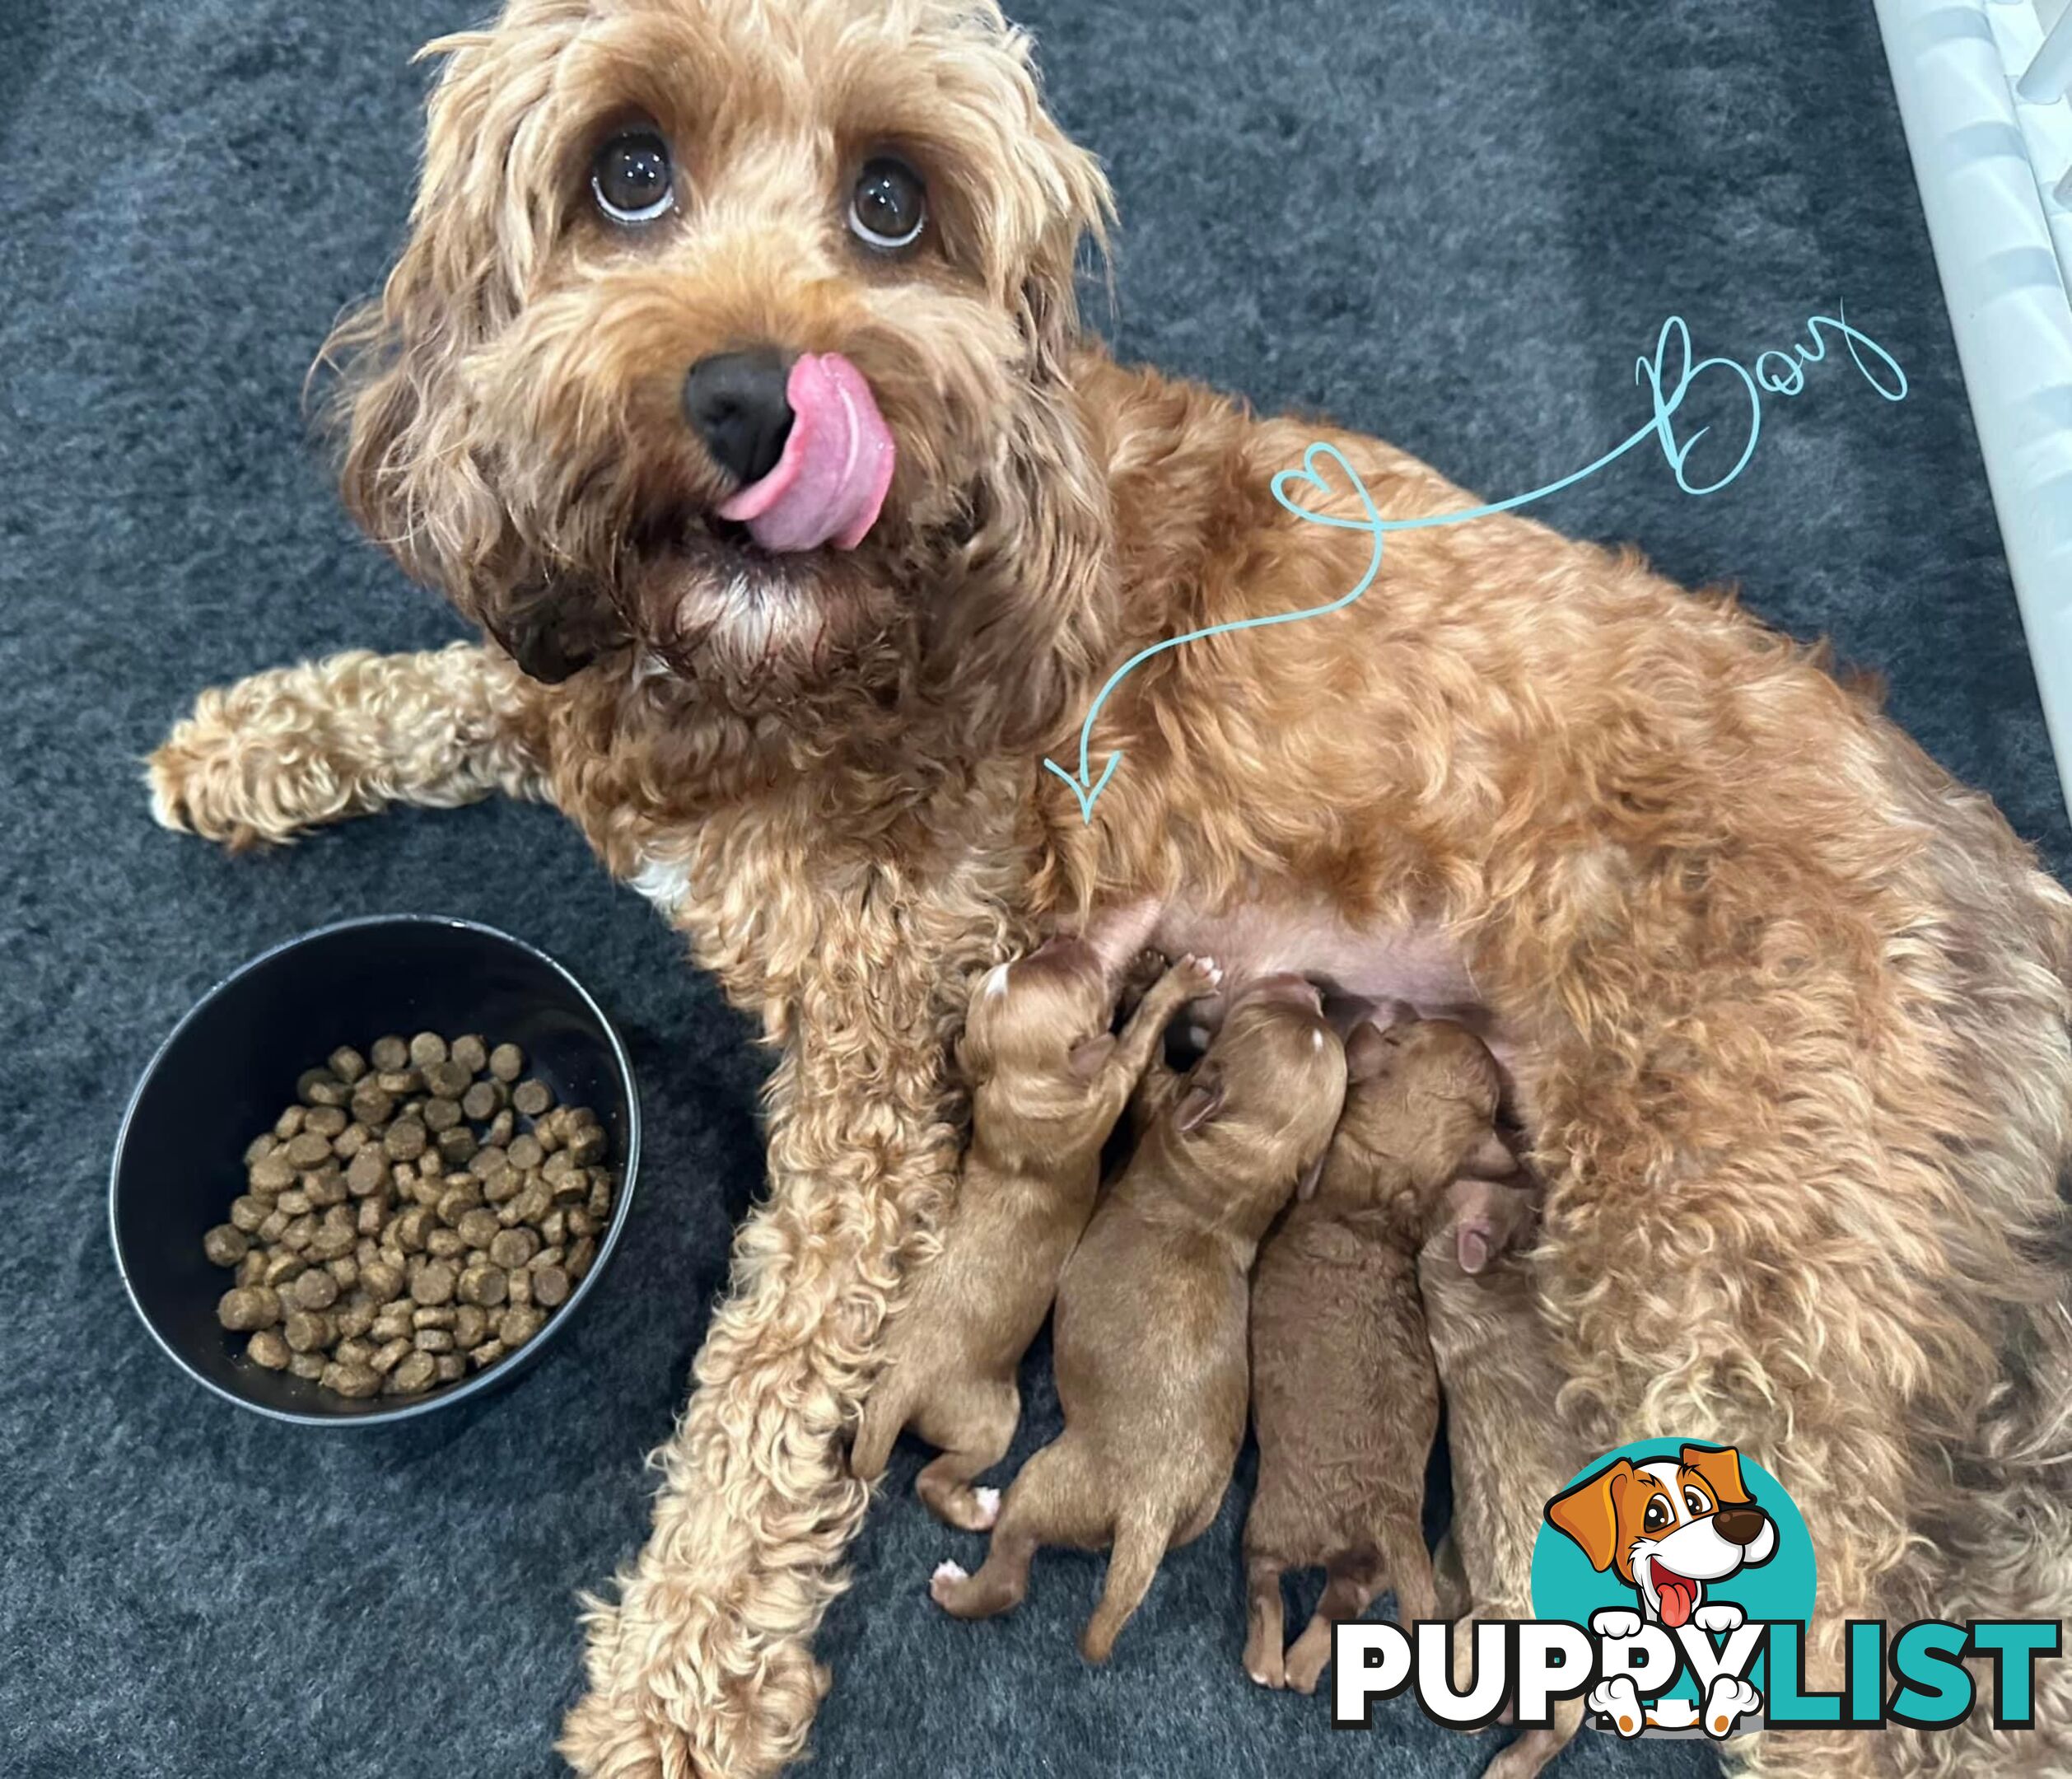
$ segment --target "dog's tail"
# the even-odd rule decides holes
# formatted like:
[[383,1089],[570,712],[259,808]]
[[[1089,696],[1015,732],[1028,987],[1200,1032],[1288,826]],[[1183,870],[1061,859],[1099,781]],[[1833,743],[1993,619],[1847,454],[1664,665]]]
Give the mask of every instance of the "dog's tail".
[[882,1475],[893,1446],[904,1426],[912,1405],[898,1370],[881,1376],[865,1401],[851,1453],[851,1473],[861,1481],[872,1482]]
[[1118,1526],[1102,1596],[1081,1633],[1079,1647],[1086,1661],[1098,1664],[1107,1660],[1118,1636],[1144,1599],[1168,1547],[1169,1534],[1164,1524],[1146,1515],[1123,1520]]

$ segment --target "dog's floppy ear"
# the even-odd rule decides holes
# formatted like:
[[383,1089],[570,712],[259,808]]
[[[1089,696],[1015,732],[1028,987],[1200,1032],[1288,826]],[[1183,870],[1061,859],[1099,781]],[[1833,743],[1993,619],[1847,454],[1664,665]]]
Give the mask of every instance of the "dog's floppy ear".
[[1463,1161],[1458,1172],[1468,1177],[1492,1183],[1514,1180],[1521,1170],[1513,1151],[1494,1130],[1486,1132]]
[[1174,1114],[1176,1128],[1183,1134],[1193,1132],[1221,1110],[1225,1098],[1225,1086],[1219,1073],[1199,1069],[1175,1105]]
[[1711,1492],[1716,1506],[1724,1507],[1750,1504],[1752,1500],[1743,1481],[1737,1449],[1734,1448],[1711,1448],[1687,1445],[1680,1449],[1678,1462],[1682,1468],[1696,1472]]
[[1594,1569],[1601,1573],[1612,1565],[1617,1553],[1617,1492],[1634,1473],[1631,1463],[1622,1458],[1551,1500],[1546,1507],[1547,1521],[1573,1540],[1582,1549]]
[[545,684],[559,684],[627,640],[627,634],[605,600],[583,586],[539,584],[488,599],[481,616],[485,628],[527,676]]
[[1101,1072],[1113,1055],[1118,1045],[1118,1039],[1111,1034],[1104,1034],[1081,1041],[1074,1046],[1070,1054],[1070,1067],[1074,1076],[1082,1081],[1091,1081]]

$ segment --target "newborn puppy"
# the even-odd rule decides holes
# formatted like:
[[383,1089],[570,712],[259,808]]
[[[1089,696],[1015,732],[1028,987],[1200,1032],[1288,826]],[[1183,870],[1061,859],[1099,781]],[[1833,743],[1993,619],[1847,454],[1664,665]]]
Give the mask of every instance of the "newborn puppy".
[[[1555,1412],[1554,1404],[1562,1381],[1522,1253],[1532,1242],[1537,1205],[1522,1174],[1512,1184],[1463,1179],[1447,1193],[1441,1222],[1419,1254],[1417,1272],[1434,1355],[1444,1392],[1454,1497],[1454,1521],[1448,1543],[1464,1572],[1469,1618],[1531,1619],[1530,1574],[1533,1544],[1547,1499],[1586,1464],[1592,1454]],[[1585,1700],[1557,1702],[1552,1726],[1528,1730],[1495,1758],[1484,1779],[1530,1779],[1573,1738],[1585,1714]],[[1454,1626],[1456,1676],[1466,1679],[1471,1625],[1464,1618]]]
[[1041,1544],[1113,1548],[1102,1599],[1079,1639],[1085,1659],[1102,1662],[1146,1594],[1164,1553],[1197,1537],[1214,1519],[1243,1440],[1247,1394],[1246,1282],[1262,1235],[1328,1142],[1345,1089],[1343,1048],[1321,1014],[1317,991],[1295,977],[1256,982],[1235,1000],[1209,1050],[1155,1119],[1064,1269],[1052,1328],[1057,1380],[1066,1431],[1024,1467],[1007,1494],[983,1568],[968,1578],[953,1563],[938,1569],[931,1592],[958,1617],[986,1617],[1012,1608],[1025,1594],[1032,1556]]
[[1099,955],[1084,940],[1062,938],[984,975],[973,993],[958,1056],[973,1092],[973,1129],[957,1198],[939,1254],[919,1270],[909,1304],[890,1325],[882,1372],[863,1409],[851,1459],[853,1473],[868,1481],[880,1475],[894,1440],[908,1425],[941,1453],[918,1476],[917,1493],[940,1520],[971,1531],[990,1527],[999,1502],[995,1490],[974,1491],[971,1480],[1005,1457],[1019,1418],[1016,1369],[1049,1310],[1061,1270],[1093,1211],[1104,1146],[1175,1012],[1220,979],[1210,960],[1189,959],[1162,971],[1137,1003],[1119,1039],[1108,1032],[1116,992]]
[[[1306,1187],[1263,1250],[1253,1290],[1251,1341],[1259,1480],[1244,1534],[1250,1623],[1243,1663],[1255,1683],[1311,1693],[1331,1655],[1333,1622],[1356,1616],[1392,1581],[1404,1624],[1438,1616],[1432,1571],[1421,1525],[1426,1469],[1439,1417],[1440,1389],[1416,1287],[1417,1254],[1449,1184],[1468,1168],[1511,1174],[1515,1164],[1491,1127],[1500,1093],[1496,1066],[1479,1040],[1455,1022],[1414,1018],[1384,1029],[1362,1024],[1347,1041],[1348,1089],[1342,1119],[1314,1185]],[[1284,1660],[1281,1582],[1285,1570],[1321,1564],[1328,1579],[1316,1613]]]

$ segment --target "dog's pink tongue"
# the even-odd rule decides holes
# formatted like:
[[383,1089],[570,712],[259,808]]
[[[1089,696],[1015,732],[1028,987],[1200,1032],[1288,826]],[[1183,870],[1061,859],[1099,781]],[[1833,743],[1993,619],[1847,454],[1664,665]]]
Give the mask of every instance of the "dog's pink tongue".
[[894,468],[895,446],[864,377],[845,357],[828,353],[801,355],[789,372],[786,395],[794,418],[779,460],[764,477],[735,493],[716,510],[722,518],[745,522],[758,545],[773,552],[805,551],[829,542],[844,551],[856,547],[879,516]]
[[1688,1622],[1694,1608],[1697,1590],[1694,1582],[1667,1571],[1658,1565],[1653,1576],[1659,1595],[1661,1621],[1672,1631]]

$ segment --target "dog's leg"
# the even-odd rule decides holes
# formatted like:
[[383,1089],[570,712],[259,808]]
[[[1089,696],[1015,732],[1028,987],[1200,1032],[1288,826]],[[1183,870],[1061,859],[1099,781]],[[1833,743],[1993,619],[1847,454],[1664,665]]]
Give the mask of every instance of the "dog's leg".
[[1585,1714],[1585,1704],[1581,1698],[1557,1701],[1553,1708],[1552,1721],[1547,1727],[1528,1729],[1494,1758],[1482,1775],[1482,1779],[1535,1779],[1535,1776],[1576,1735]]
[[[1286,1655],[1286,1674],[1288,1688],[1304,1694],[1312,1693],[1332,1655],[1334,1624],[1357,1618],[1381,1590],[1386,1576],[1381,1562],[1371,1557],[1338,1559],[1329,1567],[1326,1587],[1313,1617]],[[1402,1615],[1406,1626],[1416,1622],[1406,1608]],[[1430,1581],[1427,1571],[1424,1591],[1429,1595]]]
[[968,1531],[985,1531],[993,1525],[1001,1505],[996,1491],[973,1489],[973,1479],[1000,1462],[1008,1452],[1019,1420],[1020,1395],[1014,1382],[991,1380],[961,1381],[950,1389],[948,1404],[938,1405],[926,1418],[931,1436],[940,1436],[940,1454],[922,1469],[917,1481],[917,1492],[938,1520]]
[[454,807],[498,791],[523,798],[544,796],[544,729],[530,683],[509,662],[475,645],[457,644],[439,650],[388,657],[358,651],[258,675],[205,693],[147,763],[155,817],[164,825],[237,847],[287,841],[306,829],[399,803]]
[[939,1573],[930,1591],[936,1603],[955,1617],[987,1618],[1012,1609],[1025,1596],[1034,1553],[1043,1545],[1061,1543],[1088,1546],[1099,1543],[1107,1533],[1108,1515],[1082,1464],[1069,1431],[1034,1455],[1015,1479],[1001,1508],[984,1565],[968,1578]]
[[1241,1661],[1248,1677],[1258,1684],[1277,1690],[1286,1685],[1284,1640],[1284,1605],[1281,1591],[1282,1567],[1277,1561],[1253,1554],[1247,1557],[1248,1635]]

